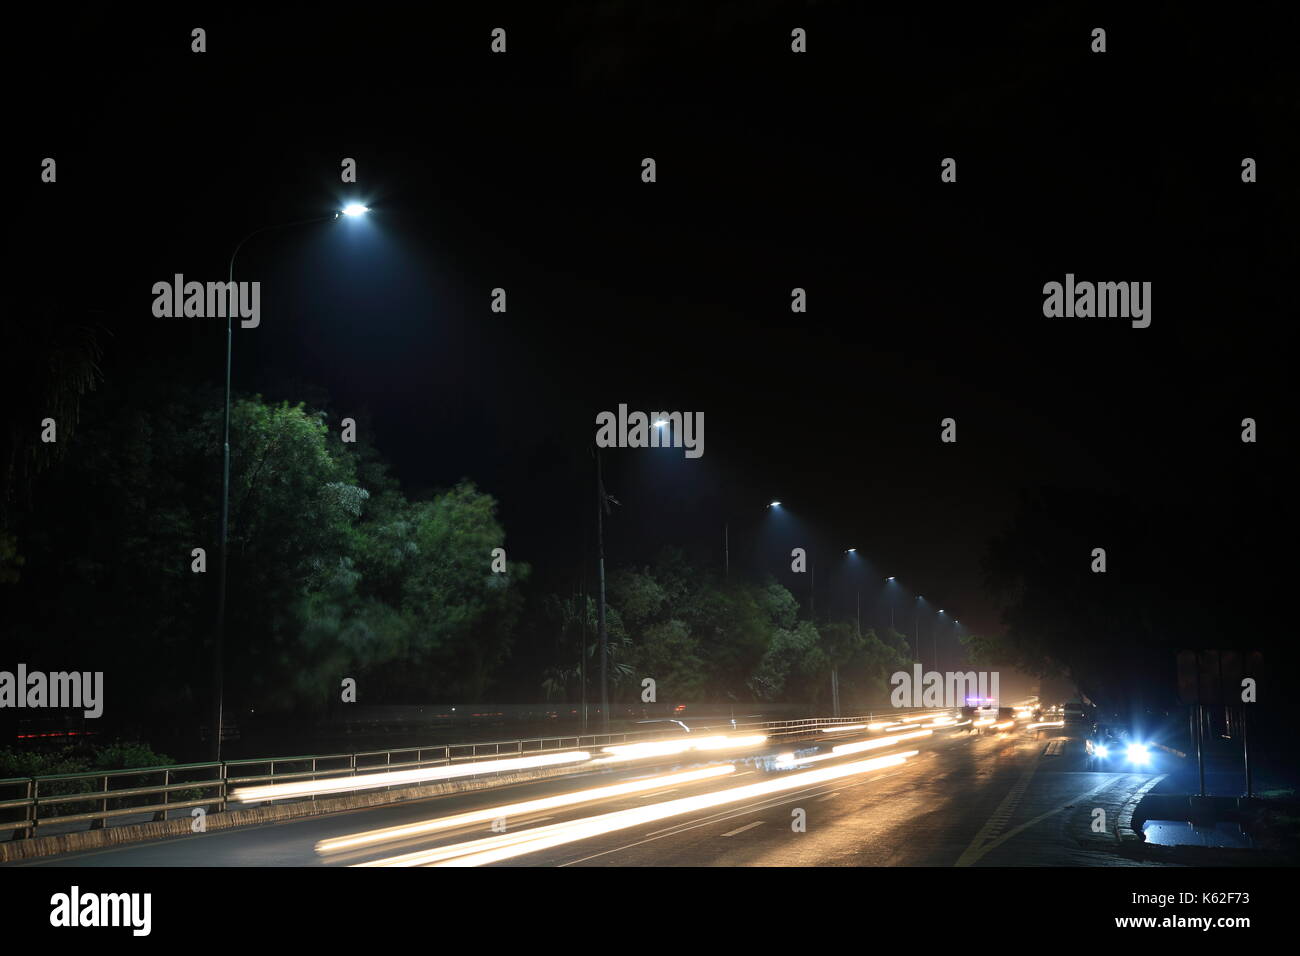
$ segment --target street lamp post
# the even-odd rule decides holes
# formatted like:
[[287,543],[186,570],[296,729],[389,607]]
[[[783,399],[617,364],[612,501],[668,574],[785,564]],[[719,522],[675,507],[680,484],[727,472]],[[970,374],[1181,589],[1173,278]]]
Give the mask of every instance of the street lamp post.
[[919,625],[920,607],[923,600],[923,596],[918,595],[916,602],[916,607],[914,619],[916,646],[918,657],[920,656],[919,646]]
[[893,592],[889,589],[889,585],[896,583],[896,576],[890,576],[886,578],[886,592],[889,605],[890,615],[890,627],[891,633],[896,633],[895,622],[895,602],[893,598]]
[[223,444],[223,464],[218,575],[218,597],[213,646],[214,711],[213,716],[213,760],[220,761],[223,718],[223,696],[224,692],[223,653],[227,583],[230,465],[231,378],[233,341],[234,270],[237,255],[247,241],[260,233],[273,230],[336,220],[342,215],[357,217],[369,211],[364,205],[352,203],[332,215],[260,227],[247,234],[235,247],[229,262],[226,301],[226,355],[224,385]]
[[617,500],[608,495],[604,490],[601,460],[598,448],[592,447],[596,463],[597,518],[597,552],[599,591],[598,618],[598,650],[600,658],[601,712],[602,729],[604,733],[609,733],[609,714],[607,672],[607,640],[605,559],[603,536],[603,519],[608,510],[610,501],[617,504]]

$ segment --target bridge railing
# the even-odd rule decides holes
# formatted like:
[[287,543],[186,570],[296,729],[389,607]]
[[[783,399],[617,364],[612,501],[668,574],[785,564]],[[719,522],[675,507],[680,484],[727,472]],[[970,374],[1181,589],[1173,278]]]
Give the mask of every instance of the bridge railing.
[[[152,821],[169,820],[168,815],[200,808],[212,813],[227,810],[233,789],[295,781],[333,779],[384,772],[484,762],[483,772],[466,775],[470,779],[509,771],[492,768],[493,760],[556,752],[589,750],[618,744],[682,737],[681,728],[669,728],[389,749],[353,753],[246,759],[105,771],[0,779],[0,818],[0,833],[10,831],[13,839],[29,838],[57,827],[84,824],[95,830],[127,817],[151,816]],[[690,728],[693,734],[724,730],[790,738],[814,735],[823,728],[893,720],[923,710],[914,708],[850,717],[813,718],[745,723],[729,720]],[[256,802],[316,801],[318,794],[311,793]],[[421,785],[427,781],[414,780],[381,787],[388,790]],[[360,790],[364,787],[332,789],[329,797]],[[583,764],[574,764],[573,771],[584,770]],[[363,789],[381,789],[367,782]]]

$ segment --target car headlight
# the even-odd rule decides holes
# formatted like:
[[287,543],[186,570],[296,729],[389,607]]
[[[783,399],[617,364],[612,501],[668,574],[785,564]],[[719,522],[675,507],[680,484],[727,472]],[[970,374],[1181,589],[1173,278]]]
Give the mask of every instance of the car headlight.
[[1145,744],[1135,743],[1129,745],[1126,752],[1128,760],[1132,763],[1137,764],[1145,764],[1150,762],[1150,752],[1148,748]]
[[1094,752],[1095,756],[1105,758],[1109,756],[1109,750],[1107,746],[1103,744],[1104,745],[1095,745]]

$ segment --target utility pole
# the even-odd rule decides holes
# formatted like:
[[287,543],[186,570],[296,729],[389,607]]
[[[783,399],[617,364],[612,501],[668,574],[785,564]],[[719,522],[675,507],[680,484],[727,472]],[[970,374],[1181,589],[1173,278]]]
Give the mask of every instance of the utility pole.
[[580,635],[581,644],[579,665],[580,679],[580,725],[583,732],[587,731],[587,720],[586,669],[585,663],[586,653],[586,626],[589,606],[586,592],[585,565],[584,561],[583,583],[581,588]]
[[724,576],[729,577],[729,527],[727,523],[724,523]]
[[810,619],[815,626],[815,561],[810,559],[809,568],[810,566]]
[[604,489],[600,455],[598,450],[594,450],[596,462],[597,520],[598,570],[599,585],[598,636],[600,663],[599,669],[601,690],[601,719],[603,732],[609,733],[609,711],[607,677],[606,587],[603,533],[603,518],[608,509],[608,500]]

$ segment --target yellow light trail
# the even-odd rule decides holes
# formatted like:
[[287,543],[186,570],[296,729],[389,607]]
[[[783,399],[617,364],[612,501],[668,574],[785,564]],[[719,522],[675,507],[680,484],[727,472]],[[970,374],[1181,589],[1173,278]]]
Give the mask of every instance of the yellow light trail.
[[596,763],[618,762],[679,754],[694,750],[707,752],[758,746],[767,740],[767,735],[754,735],[731,737],[719,735],[699,738],[676,738],[671,740],[609,746],[602,749],[603,757],[597,759]]
[[788,769],[869,750],[891,746],[906,740],[933,735],[933,729],[919,729],[912,732],[847,744],[835,745],[829,753],[797,758],[791,751],[779,755],[775,764],[775,769]]
[[939,728],[952,726],[956,725],[956,720],[951,717],[942,717],[929,724],[925,724],[919,725],[925,728]]
[[457,827],[593,801],[713,778],[734,772],[732,763],[678,773],[661,775],[613,785],[576,791],[564,794],[428,820],[414,824],[378,829],[320,841],[316,845],[316,852],[324,854],[413,837]]
[[918,750],[798,773],[776,779],[692,797],[682,798],[648,806],[613,812],[593,817],[412,853],[356,865],[361,866],[478,866],[692,812],[792,790],[902,764]]

